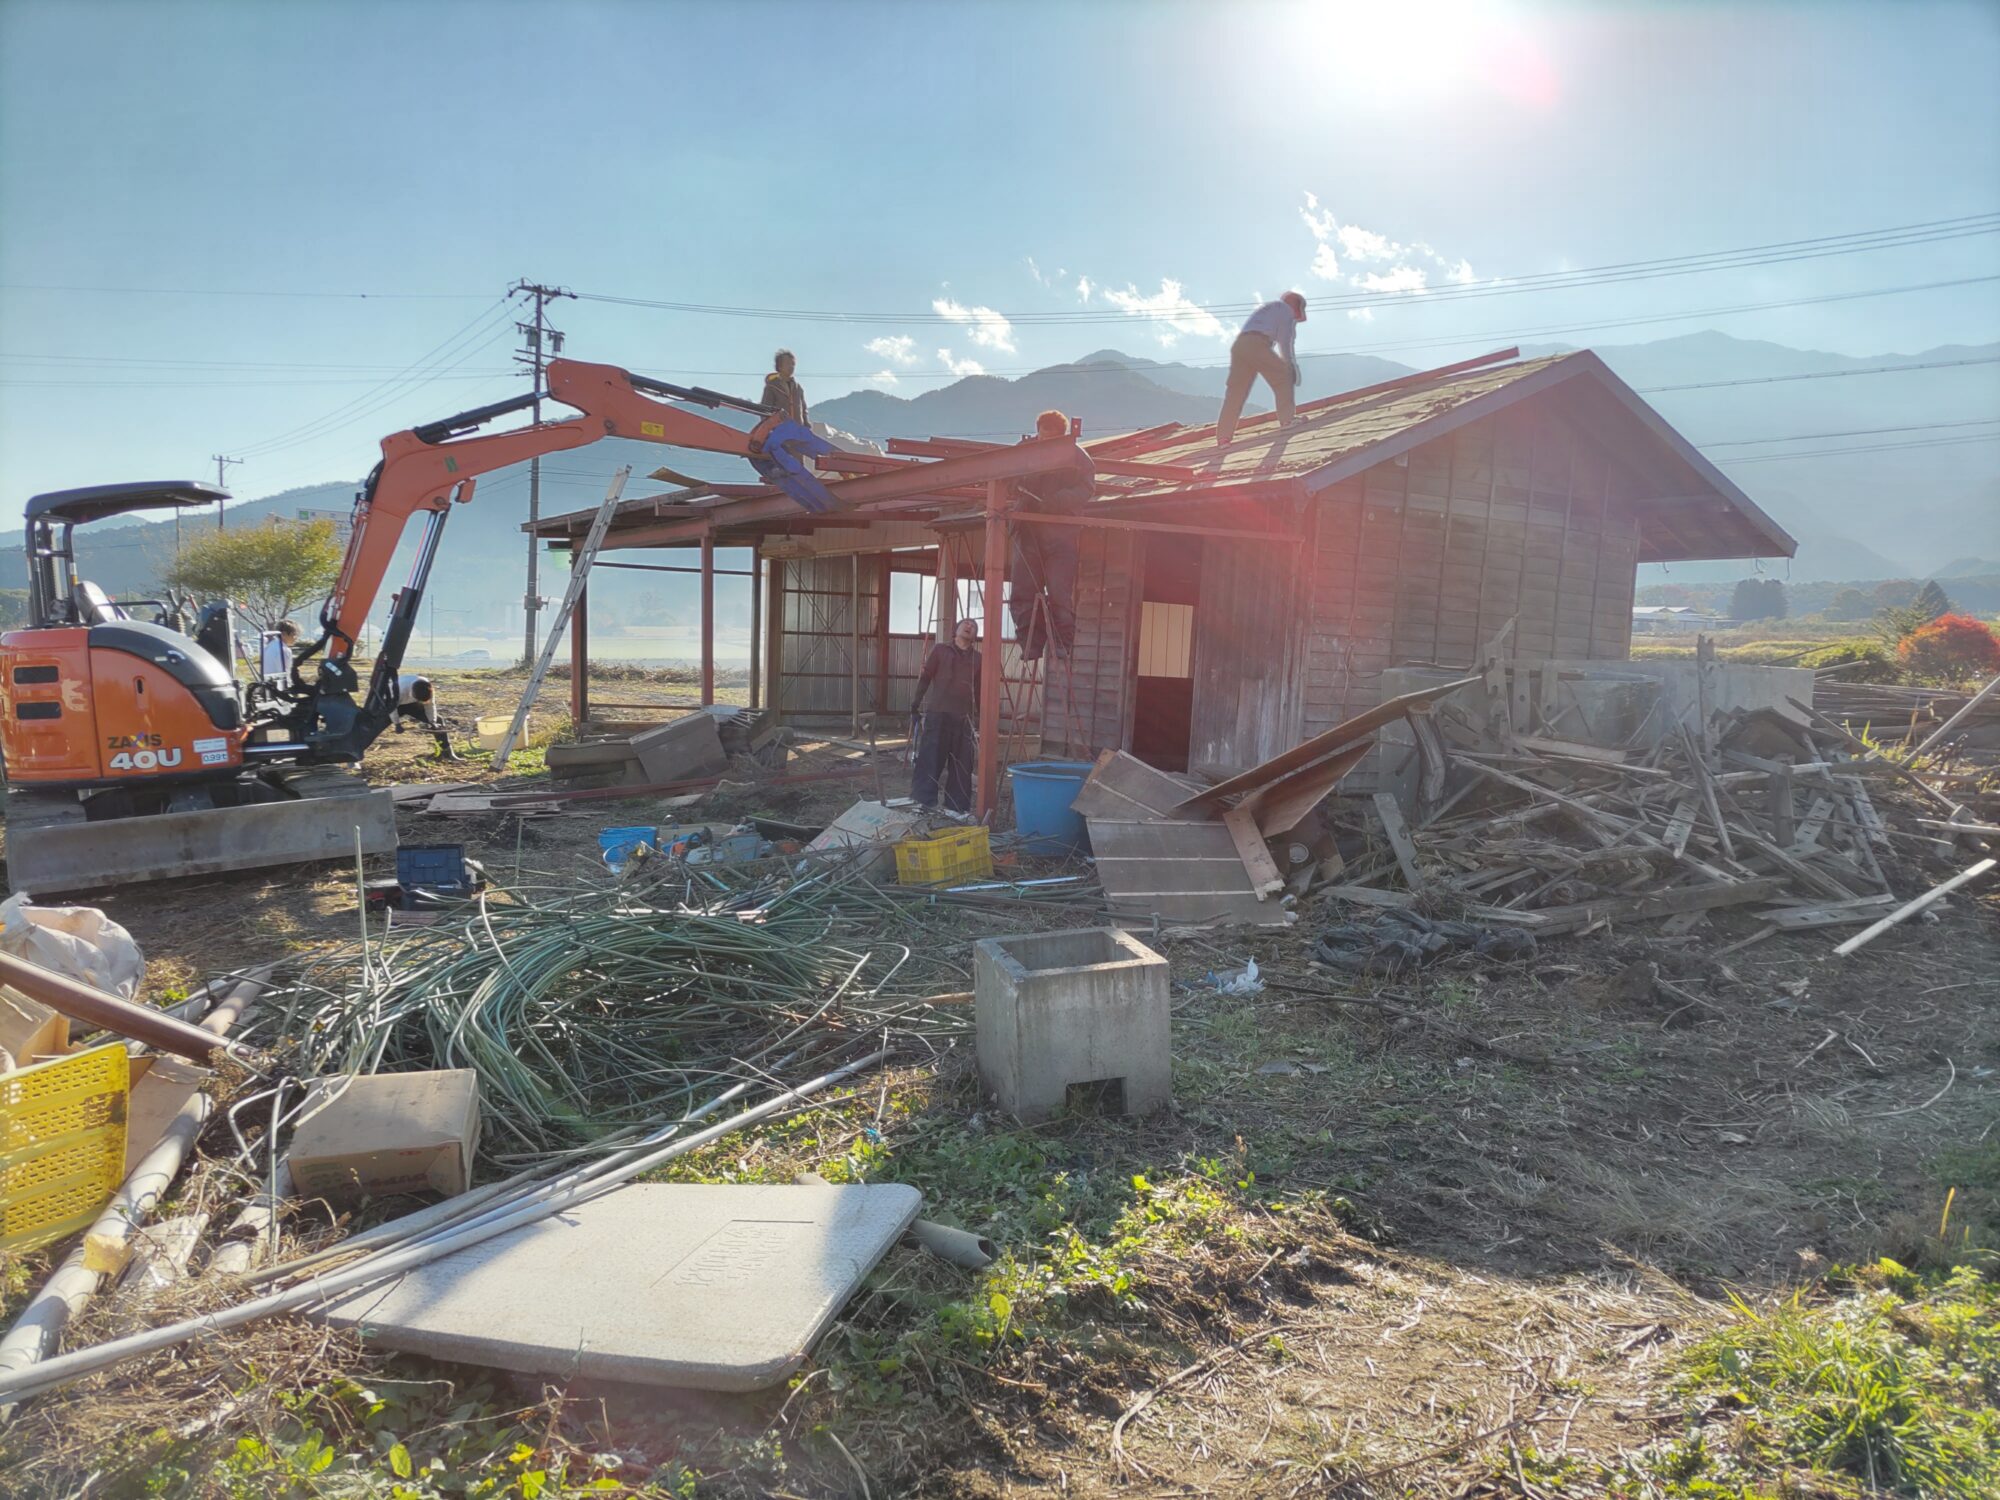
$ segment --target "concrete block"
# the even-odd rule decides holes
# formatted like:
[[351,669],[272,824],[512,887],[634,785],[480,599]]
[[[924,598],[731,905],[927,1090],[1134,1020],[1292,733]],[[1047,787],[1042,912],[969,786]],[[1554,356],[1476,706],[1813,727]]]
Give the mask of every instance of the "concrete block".
[[386,1348],[559,1378],[590,1376],[656,1385],[730,1391],[762,1390],[789,1377],[862,1280],[913,1221],[922,1201],[917,1189],[901,1184],[782,1186],[648,1184],[622,1187],[567,1211],[440,1258],[388,1283],[342,1298],[318,1316]]
[[1119,929],[1094,928],[985,939],[974,944],[977,1054],[982,1086],[1006,1109],[1025,1122],[1046,1120],[1066,1108],[1097,1108],[1118,1113],[1145,1114],[1171,1103],[1170,1009],[1167,960]]
[[397,846],[394,795],[384,788],[355,795],[311,796],[297,800],[91,822],[71,820],[13,826],[11,802],[6,854],[10,889],[45,896],[60,892],[354,856],[356,826],[361,829],[364,853],[392,853]]

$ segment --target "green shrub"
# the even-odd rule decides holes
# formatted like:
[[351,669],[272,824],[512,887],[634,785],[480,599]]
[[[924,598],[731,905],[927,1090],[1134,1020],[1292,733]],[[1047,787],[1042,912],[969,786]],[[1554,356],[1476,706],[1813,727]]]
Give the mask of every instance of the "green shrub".
[[1873,640],[1856,637],[1842,640],[1810,652],[1799,659],[1798,665],[1816,670],[1836,666],[1855,665],[1840,674],[1840,680],[1848,682],[1895,683],[1902,681],[1902,670],[1894,654],[1885,646]]

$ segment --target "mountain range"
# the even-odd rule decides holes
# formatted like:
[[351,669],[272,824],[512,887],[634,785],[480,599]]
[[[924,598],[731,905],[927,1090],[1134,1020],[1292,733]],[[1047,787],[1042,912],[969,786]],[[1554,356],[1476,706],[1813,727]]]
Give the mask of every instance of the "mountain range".
[[[1594,346],[1598,354],[1801,542],[1796,560],[1763,568],[1801,581],[1875,579],[1989,572],[2000,551],[2000,452],[1989,439],[2000,405],[2000,343],[1858,358],[1705,332],[1639,344]],[[1088,435],[1174,422],[1212,422],[1227,374],[1218,364],[1153,360],[1109,349],[1012,379],[977,375],[908,398],[869,389],[815,403],[813,418],[862,437],[957,436],[1007,440],[1031,430],[1036,413],[1053,406],[1081,419]],[[524,555],[525,466],[484,478],[473,503],[453,513],[432,592],[449,630],[518,628]],[[82,570],[114,594],[146,593],[173,552],[171,520],[94,526],[78,533]],[[543,513],[594,506],[616,466],[629,462],[643,476],[662,460],[657,446],[612,440],[544,462]],[[684,575],[616,574],[593,580],[593,623],[676,623],[691,618],[694,581]],[[1307,357],[1303,395],[1307,399],[1412,373],[1413,367],[1365,354]],[[229,507],[228,525],[351,507],[358,479],[301,488]],[[1642,569],[1641,583],[1721,581],[1745,576],[1751,565],[1738,561]],[[674,466],[706,478],[743,478],[739,462],[715,455],[676,454]],[[0,582],[25,581],[20,531],[0,535]],[[725,586],[718,599],[722,625],[747,623],[747,591]],[[1848,373],[1901,364],[1936,367],[1881,375]],[[1524,356],[1556,352],[1567,345],[1524,347]],[[1811,456],[1735,463],[1795,452]],[[552,570],[543,568],[544,592],[553,590]],[[213,521],[188,515],[183,529]]]

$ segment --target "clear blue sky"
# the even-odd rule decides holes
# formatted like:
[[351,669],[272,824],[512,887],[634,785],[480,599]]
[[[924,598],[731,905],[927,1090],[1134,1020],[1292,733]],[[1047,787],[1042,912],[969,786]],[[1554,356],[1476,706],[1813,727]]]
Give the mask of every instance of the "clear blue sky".
[[[928,314],[938,300],[1010,314],[1010,324],[775,322],[580,302],[559,306],[574,355],[750,391],[778,342],[794,347],[815,400],[868,382],[907,396],[947,379],[947,360],[1014,372],[1104,348],[1214,362],[1226,345],[1192,313],[1179,333],[1135,305],[1172,281],[1192,304],[1236,304],[1295,285],[1316,298],[1426,279],[1363,321],[1327,307],[1303,330],[1302,352],[1362,348],[1429,365],[1544,327],[1674,314],[2000,272],[2000,235],[1553,293],[1446,302],[1433,294],[1452,285],[1951,218],[2000,209],[2000,6],[1990,4],[1277,4],[595,3],[220,3],[0,0],[0,510],[48,487],[208,472],[211,452],[253,455],[230,479],[242,496],[363,473],[383,431],[519,391],[495,299],[519,276],[595,293],[753,307]],[[2000,337],[2000,283],[1568,334],[1569,342],[1625,342],[1704,328],[1864,356]],[[440,378],[374,394],[382,381],[466,329]],[[1095,311],[1107,321],[1033,325],[1012,317]],[[244,294],[375,293],[369,300]]]

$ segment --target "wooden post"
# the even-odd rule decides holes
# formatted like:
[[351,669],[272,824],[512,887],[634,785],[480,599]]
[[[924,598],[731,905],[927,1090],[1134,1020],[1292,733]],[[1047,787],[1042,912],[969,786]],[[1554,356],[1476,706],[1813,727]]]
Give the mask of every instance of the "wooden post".
[[[588,654],[587,585],[578,592],[570,621],[570,704],[572,725],[579,733],[588,718]],[[573,552],[572,567],[576,566]]]
[[770,561],[770,576],[765,605],[768,614],[765,642],[765,690],[766,706],[774,726],[782,720],[782,670],[784,639],[784,577],[785,563],[781,558]]
[[882,553],[877,556],[878,595],[876,617],[876,665],[873,708],[878,718],[889,712],[888,687],[891,644],[890,615],[892,561],[890,553]]
[[985,514],[985,548],[983,586],[984,620],[980,647],[982,654],[979,712],[975,817],[990,823],[997,803],[999,732],[1002,675],[1004,670],[1001,621],[1006,576],[1008,535],[1005,508],[1009,485],[1003,480],[989,481]]
[[956,627],[958,598],[956,559],[951,537],[939,533],[938,542],[939,551],[937,581],[938,643],[951,642]]
[[700,701],[704,707],[714,704],[714,548],[713,531],[703,532],[700,547],[701,581],[700,586],[701,673],[700,686]]
[[763,560],[753,543],[751,551],[749,674],[749,706],[753,711],[760,707],[763,667],[761,655]]
[[850,735],[858,735],[860,727],[860,584],[859,553],[850,553]]

